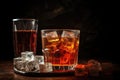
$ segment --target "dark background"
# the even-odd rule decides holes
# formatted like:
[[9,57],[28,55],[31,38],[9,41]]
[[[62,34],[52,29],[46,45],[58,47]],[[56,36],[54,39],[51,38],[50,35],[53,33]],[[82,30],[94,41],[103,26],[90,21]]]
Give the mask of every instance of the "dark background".
[[64,28],[79,29],[81,30],[80,41],[79,59],[94,59],[106,61],[110,61],[114,63],[116,63],[119,58],[118,53],[120,53],[116,51],[118,51],[117,45],[118,46],[117,33],[117,25],[116,27],[117,22],[116,20],[118,16],[117,13],[117,9],[116,3],[112,1],[92,0],[84,1],[86,0],[15,0],[9,1],[5,0],[1,2],[0,3],[0,32],[1,36],[0,39],[1,43],[0,60],[12,60],[14,52],[13,51],[12,29],[12,19],[17,18],[33,18],[38,19],[39,23],[38,24],[39,26],[38,35],[37,54],[42,54],[41,51],[41,36],[40,31],[41,29],[50,28]]

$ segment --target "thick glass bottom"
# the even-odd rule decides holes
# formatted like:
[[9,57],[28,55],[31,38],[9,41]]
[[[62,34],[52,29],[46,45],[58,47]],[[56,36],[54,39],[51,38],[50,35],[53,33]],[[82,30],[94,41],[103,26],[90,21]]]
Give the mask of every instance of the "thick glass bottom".
[[74,71],[74,67],[76,66],[71,65],[73,66],[52,66],[54,72],[63,72]]

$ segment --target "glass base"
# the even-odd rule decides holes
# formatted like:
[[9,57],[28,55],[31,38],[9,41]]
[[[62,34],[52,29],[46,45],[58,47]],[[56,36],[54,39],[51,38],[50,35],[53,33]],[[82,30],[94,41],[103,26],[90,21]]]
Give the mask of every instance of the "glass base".
[[63,72],[74,71],[74,67],[76,66],[52,66],[54,72]]
[[18,74],[25,76],[36,77],[55,77],[53,76],[57,77],[58,75],[58,77],[63,76],[74,76],[75,72],[74,74],[74,71],[70,70],[72,71],[64,71],[58,72],[60,71],[56,72],[58,71],[54,72],[55,71],[50,72],[40,72],[42,71],[36,72],[26,72],[18,70],[15,68],[14,67],[14,71],[17,75]]

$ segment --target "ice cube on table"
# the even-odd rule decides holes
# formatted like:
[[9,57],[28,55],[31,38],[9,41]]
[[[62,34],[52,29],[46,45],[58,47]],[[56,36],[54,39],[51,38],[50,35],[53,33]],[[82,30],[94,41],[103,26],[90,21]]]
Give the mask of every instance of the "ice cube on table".
[[92,59],[91,60],[90,59],[86,65],[86,69],[87,68],[90,76],[99,76],[99,72],[100,72],[102,68],[100,62],[96,60]]
[[39,63],[36,59],[31,61],[32,60],[28,61],[23,61],[21,57],[17,57],[19,58],[14,58],[14,69],[18,70],[18,71],[31,72],[38,72],[40,70],[39,65]]
[[15,58],[14,59],[14,68],[20,71],[29,72],[36,72],[40,70],[39,64],[39,60],[34,56],[33,52],[29,51],[24,51],[26,52],[21,52],[21,57]]
[[36,55],[35,57],[37,61],[38,59],[39,64],[44,64],[44,56],[42,55]]
[[75,67],[75,76],[88,76],[88,71],[86,69],[84,64],[77,64]]
[[38,61],[34,60],[32,61],[26,61],[25,64],[26,62],[25,67],[25,71],[28,72],[38,72],[40,70],[39,63]]
[[45,64],[40,64],[40,72],[52,72],[53,71],[52,64],[53,63],[47,62],[43,63]]
[[92,59],[90,60],[89,60],[87,64],[89,65],[89,67],[97,70],[100,71],[102,70],[101,63],[99,61]]
[[59,39],[58,35],[56,31],[52,31],[54,32],[50,32],[46,33],[46,37],[49,43],[50,42],[54,42],[59,41]]
[[35,58],[33,52],[29,51],[24,51],[26,52],[21,52],[21,57],[23,61],[33,61]]
[[13,63],[14,69],[20,70],[23,71],[24,69],[24,62],[23,62],[21,57],[16,57],[18,58],[14,58]]

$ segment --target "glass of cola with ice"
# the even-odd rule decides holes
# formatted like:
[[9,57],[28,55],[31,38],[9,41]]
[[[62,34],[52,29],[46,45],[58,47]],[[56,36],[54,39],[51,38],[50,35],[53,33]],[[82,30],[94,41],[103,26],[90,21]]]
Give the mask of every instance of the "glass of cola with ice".
[[42,30],[41,31],[42,47],[42,51],[44,56],[45,62],[48,62],[52,63],[53,71],[59,71],[61,72],[74,70],[74,67],[77,65],[78,61],[78,55],[80,40],[80,30],[74,29],[44,29]]

